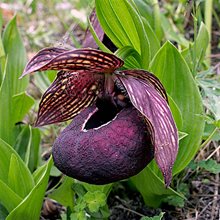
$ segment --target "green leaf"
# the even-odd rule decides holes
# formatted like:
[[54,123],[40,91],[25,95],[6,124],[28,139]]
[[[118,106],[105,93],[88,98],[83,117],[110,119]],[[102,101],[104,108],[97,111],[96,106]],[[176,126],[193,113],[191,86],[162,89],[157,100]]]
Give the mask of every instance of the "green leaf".
[[4,206],[7,210],[9,212],[13,210],[22,200],[22,198],[18,195],[6,184],[1,180],[0,181],[0,203],[4,205]]
[[91,212],[98,212],[101,207],[105,206],[106,202],[106,198],[107,199],[105,194],[99,191],[94,191],[96,192],[88,192],[84,195],[84,199],[86,202],[88,207]]
[[179,141],[187,136],[188,134],[184,132],[178,131],[178,135]]
[[50,176],[57,177],[61,176],[62,174],[63,173],[54,166],[52,166],[50,174]]
[[134,183],[135,187],[136,187],[143,197],[145,203],[151,207],[158,207],[162,202],[165,196],[174,195],[181,197],[183,197],[182,196],[172,189],[170,187],[166,189],[164,185],[164,183],[152,170],[148,165],[146,168],[137,175],[131,178],[132,183]]
[[188,47],[189,46],[189,42],[185,38],[183,35],[184,34],[179,33],[178,29],[172,21],[173,20],[169,20],[165,15],[161,13],[161,25],[163,29],[166,39],[167,40],[174,41],[178,43],[180,45],[184,47]]
[[134,0],[135,4],[139,11],[139,12],[144,19],[148,21],[151,27],[153,28],[154,24],[154,18],[152,5],[147,2],[148,1],[142,0]]
[[13,219],[20,220],[27,219],[39,219],[40,215],[40,209],[41,211],[42,204],[47,186],[48,181],[51,167],[52,165],[52,156],[46,165],[43,166],[43,174],[42,176],[36,185],[24,200],[9,214],[6,220],[15,220]]
[[24,68],[26,64],[26,54],[22,39],[21,38],[20,34],[17,28],[16,21],[16,15],[9,23],[6,27],[4,32],[3,35],[3,43],[5,50],[5,52],[8,58],[8,64],[9,64],[7,69],[9,80],[11,80],[10,84],[10,88],[12,93],[12,95],[18,94],[22,92],[26,89],[29,79],[30,78],[19,80],[18,79],[22,73]]
[[[3,19],[1,11],[0,12],[0,58],[4,56],[5,56],[4,48],[1,36],[3,23]],[[1,76],[0,78],[0,86],[1,84]]]
[[61,185],[50,194],[49,195],[50,198],[55,200],[64,206],[68,207],[69,206],[73,211],[73,206],[74,200],[73,202],[74,197],[74,193],[72,189],[72,186],[74,182],[74,179],[69,177],[65,176]]
[[[21,196],[21,192],[25,194],[29,193],[31,189],[32,189],[34,185],[34,181],[30,172],[22,160],[14,149],[9,145],[1,139],[0,140],[0,153],[1,157],[0,164],[1,169],[0,170],[0,179],[7,184],[9,184],[9,188],[13,184],[18,185],[13,187],[13,188],[18,190],[19,191],[14,191]],[[17,187],[20,183],[19,182],[23,183],[22,185],[22,189],[17,188]],[[12,161],[11,159],[12,156]],[[14,183],[12,182],[15,181]]]
[[24,92],[23,93],[17,94],[12,97],[12,106],[16,106],[16,108],[14,108],[11,120],[15,123],[22,121],[24,117],[29,111],[30,109],[33,105],[35,101],[34,100],[34,99],[29,96]]
[[27,125],[19,125],[15,127],[14,131],[16,139],[15,141],[14,148],[25,162],[28,166],[31,172],[32,172],[38,167],[38,163],[40,158],[40,151],[39,153],[40,147],[40,140],[41,142],[40,132],[38,128],[32,128],[31,126]]
[[[88,218],[87,219],[85,211],[81,211],[77,213],[72,213],[70,216],[70,220],[87,220]],[[67,218],[65,219],[67,220]]]
[[8,214],[9,214],[6,208],[0,203],[0,220],[5,220]]
[[168,41],[160,50],[156,55],[153,60],[151,66],[151,70],[161,81],[165,88],[167,92],[172,98],[175,102],[179,109],[182,115],[183,123],[181,131],[188,134],[188,136],[181,140],[179,144],[179,150],[178,154],[173,170],[173,174],[177,173],[184,169],[196,154],[199,148],[204,128],[204,120],[201,116],[203,112],[202,100],[197,86],[188,67],[186,63],[177,49]]
[[[23,198],[31,191],[34,186],[34,182],[32,176],[31,177],[29,171],[28,173],[26,166],[25,168],[23,162],[19,161],[18,156],[12,153],[10,163],[8,175],[8,186],[22,198]],[[29,179],[28,177],[29,175]]]
[[106,194],[107,196],[111,190],[112,186],[112,184],[100,185],[95,185],[82,182],[82,184],[87,191],[92,192],[96,192],[98,191]]
[[206,170],[212,173],[216,174],[220,173],[220,163],[216,163],[218,162],[212,159],[210,159],[208,160],[204,161],[206,160],[200,161],[198,162],[198,166],[205,169]]
[[9,212],[13,210],[22,200],[22,198],[15,193],[8,185],[1,180],[0,181],[0,203],[4,205],[4,206],[7,210]]
[[3,36],[3,44],[5,52],[5,56],[7,57],[7,62],[1,64],[1,73],[4,75],[1,77],[2,81],[0,92],[0,106],[3,106],[0,109],[0,122],[1,120],[0,129],[0,138],[4,139],[8,143],[12,145],[14,144],[13,133],[14,123],[11,117],[14,113],[14,110],[21,111],[17,107],[13,105],[13,96],[20,93],[24,92],[27,86],[28,82],[28,77],[19,81],[18,79],[22,72],[25,66],[26,62],[26,55],[24,46],[20,35],[16,25],[16,17],[14,17],[9,23],[6,27]]
[[129,1],[123,0],[119,1],[107,0],[96,0],[96,8],[97,16],[102,27],[104,31],[115,45],[119,48],[126,46],[132,46],[141,56],[142,62],[141,64],[142,68],[147,68],[149,64],[150,58],[151,57],[150,52],[149,44],[142,20],[136,9],[132,5]]
[[208,110],[213,114],[215,120],[218,121],[220,118],[220,110],[219,106],[220,100],[220,87],[219,80],[220,82],[220,77],[218,76],[213,75],[213,71],[211,68],[210,70],[202,72],[201,74],[197,75],[196,80],[202,89],[203,103]]
[[[205,53],[209,43],[209,36],[208,31],[204,23],[202,21],[200,27],[200,28],[195,42],[190,46],[184,50],[182,51],[182,55],[186,61],[192,71],[194,65],[198,66],[203,60],[204,62]],[[195,60],[194,58],[195,55]]]
[[185,199],[178,196],[173,195],[169,196],[162,201],[172,206],[177,207],[183,208],[185,203]]
[[168,95],[169,106],[170,106],[172,113],[174,119],[177,126],[178,130],[181,130],[183,123],[182,115],[180,111],[180,110],[177,105],[171,97],[172,96]]
[[40,158],[40,148],[41,136],[40,132],[38,128],[32,128],[31,126],[32,137],[30,147],[30,153],[28,165],[30,171],[33,172],[38,166]]
[[143,18],[143,22],[145,30],[145,31],[147,35],[149,42],[150,49],[151,53],[151,57],[153,57],[157,52],[160,48],[160,43],[157,36],[154,32],[149,23],[148,24],[148,20],[144,19]]
[[27,156],[27,151],[29,143],[31,143],[31,127],[30,127],[27,125],[21,125],[15,128],[17,129],[16,133],[16,138],[14,146],[14,148],[20,156],[23,161],[25,161]]
[[120,58],[124,61],[124,67],[127,68],[140,68],[141,58],[139,54],[133,47],[129,46],[125,46],[123,47],[122,47],[115,52],[115,55]]
[[165,212],[162,212],[158,215],[160,216],[148,217],[143,217],[139,220],[162,220],[163,216],[164,216]]

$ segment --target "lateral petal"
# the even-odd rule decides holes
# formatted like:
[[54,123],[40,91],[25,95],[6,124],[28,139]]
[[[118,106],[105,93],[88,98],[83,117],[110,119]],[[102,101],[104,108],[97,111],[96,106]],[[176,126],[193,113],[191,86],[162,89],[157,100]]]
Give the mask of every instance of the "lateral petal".
[[[172,178],[172,168],[177,155],[178,147],[178,134],[177,129],[168,104],[165,99],[154,85],[152,80],[147,81],[142,79],[135,78],[129,74],[125,75],[126,71],[122,71],[122,75],[117,75],[125,87],[128,93],[130,99],[133,105],[145,116],[147,120],[152,126],[151,130],[153,130],[153,139],[155,154],[155,159],[164,177],[165,182],[166,186],[169,186]],[[159,80],[154,76],[155,83],[159,84]],[[133,70],[138,74],[140,70]]]
[[35,125],[40,126],[66,121],[72,118],[78,114],[84,109],[95,101],[99,93],[103,92],[104,79],[104,75],[99,74],[95,74],[84,70],[80,70],[75,72],[68,72],[60,71],[57,76],[55,80],[43,95],[39,107],[38,115],[37,120]]

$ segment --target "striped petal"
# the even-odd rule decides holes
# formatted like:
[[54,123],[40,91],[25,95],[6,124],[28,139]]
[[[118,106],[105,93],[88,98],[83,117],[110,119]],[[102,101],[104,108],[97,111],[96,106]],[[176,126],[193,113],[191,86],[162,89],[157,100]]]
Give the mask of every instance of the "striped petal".
[[88,70],[91,72],[99,72],[110,73],[123,65],[123,61],[115,56],[116,55],[106,53],[99,50],[86,48],[84,49],[71,50],[55,55],[55,50],[57,53],[57,48],[52,51],[52,55],[48,54],[48,48],[46,51],[42,50],[30,60],[26,67],[22,76],[23,76],[29,73],[37,71],[52,70],[76,71],[79,70]]
[[[134,78],[130,73],[125,75],[126,71],[122,71],[122,75],[118,75],[118,77],[121,81],[125,87],[128,93],[130,99],[133,105],[145,116],[149,127],[149,122],[153,127],[149,130],[153,130],[153,140],[155,152],[155,159],[159,167],[163,174],[165,181],[166,186],[169,186],[172,178],[172,168],[177,155],[178,147],[178,136],[177,129],[168,104],[165,99],[158,90],[158,88],[153,85],[152,77],[152,76],[148,77],[150,78],[147,82],[147,77],[143,79]],[[160,84],[159,80],[155,76],[153,78],[156,84]],[[138,75],[139,70],[134,70]],[[139,72],[141,73],[144,71]]]
[[60,71],[57,76],[55,80],[44,94],[42,98],[39,106],[38,117],[35,125],[40,126],[66,121],[73,118],[75,116],[88,106],[92,104],[96,99],[98,94],[102,92],[103,90],[104,75],[98,74],[94,74],[90,72],[84,70],[80,70],[75,72],[68,72]]
[[61,54],[67,51],[66,49],[60,48],[52,47],[50,48],[46,48],[39,51],[28,63],[25,68],[23,73],[21,77],[30,73],[33,72],[40,70],[43,66],[47,65],[52,59]]
[[168,100],[166,92],[163,86],[156,76],[151,73],[147,71],[141,70],[124,70],[123,73],[124,75],[131,76],[135,78],[144,80],[145,81],[149,84],[150,83],[164,98],[168,103]]

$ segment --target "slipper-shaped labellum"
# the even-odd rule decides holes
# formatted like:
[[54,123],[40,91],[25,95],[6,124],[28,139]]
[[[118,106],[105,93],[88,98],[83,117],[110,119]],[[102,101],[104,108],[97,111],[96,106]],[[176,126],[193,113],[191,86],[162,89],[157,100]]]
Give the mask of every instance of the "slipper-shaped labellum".
[[170,184],[172,176],[172,169],[176,156],[178,148],[178,140],[177,129],[168,104],[165,90],[159,80],[152,74],[143,70],[120,70],[119,68],[123,66],[123,61],[114,55],[94,49],[84,48],[86,49],[68,50],[57,48],[47,48],[42,50],[31,59],[27,65],[22,76],[32,72],[47,70],[59,70],[57,77],[53,83],[43,95],[39,108],[36,126],[40,126],[64,121],[74,119],[71,123],[59,136],[53,146],[53,156],[55,164],[63,173],[74,178],[90,183],[97,184],[104,184],[131,177],[141,171],[154,157],[164,177],[166,186]]

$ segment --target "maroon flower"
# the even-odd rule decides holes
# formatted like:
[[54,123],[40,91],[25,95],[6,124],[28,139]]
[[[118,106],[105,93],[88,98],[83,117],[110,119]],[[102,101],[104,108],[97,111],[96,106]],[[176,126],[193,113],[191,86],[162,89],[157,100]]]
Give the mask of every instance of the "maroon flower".
[[44,94],[40,103],[36,126],[40,126],[65,121],[74,118],[70,125],[63,131],[57,139],[53,147],[53,156],[55,164],[61,171],[67,175],[86,182],[98,184],[104,184],[130,177],[138,173],[151,161],[154,156],[159,167],[162,172],[167,186],[170,184],[172,176],[172,167],[176,157],[178,146],[178,140],[177,129],[168,105],[166,93],[160,81],[152,74],[143,70],[120,70],[119,68],[123,66],[123,61],[114,55],[94,49],[84,49],[68,50],[57,48],[47,48],[42,50],[31,59],[27,65],[22,76],[33,72],[47,70],[59,70],[56,79]]

